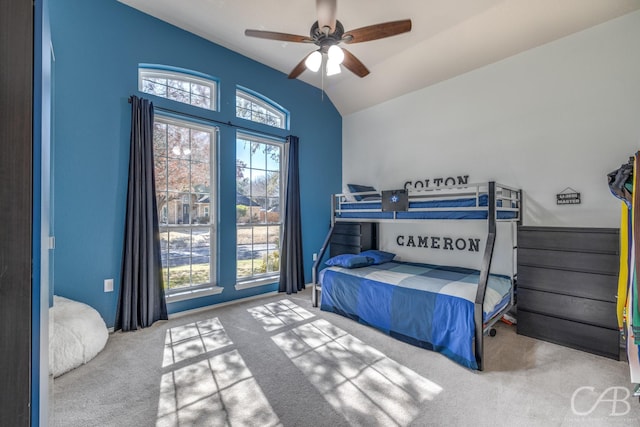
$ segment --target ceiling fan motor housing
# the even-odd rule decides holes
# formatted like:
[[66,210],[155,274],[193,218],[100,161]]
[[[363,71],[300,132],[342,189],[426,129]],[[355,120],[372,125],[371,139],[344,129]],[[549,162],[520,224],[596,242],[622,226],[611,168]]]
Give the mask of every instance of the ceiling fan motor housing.
[[317,20],[312,26],[310,32],[310,37],[316,45],[318,45],[323,53],[327,52],[330,46],[335,45],[343,41],[344,28],[340,21],[336,20],[335,30],[331,33],[329,27],[320,28]]

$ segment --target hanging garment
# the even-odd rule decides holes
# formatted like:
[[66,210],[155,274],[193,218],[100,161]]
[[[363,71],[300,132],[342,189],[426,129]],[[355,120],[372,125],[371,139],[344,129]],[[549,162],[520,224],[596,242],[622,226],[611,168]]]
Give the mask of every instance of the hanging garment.
[[607,175],[608,182],[611,193],[621,200],[620,235],[620,252],[618,289],[617,298],[617,318],[621,333],[626,340],[626,350],[629,364],[631,383],[640,383],[640,302],[638,296],[638,276],[640,268],[640,200],[640,172],[640,151],[629,162]]
[[640,177],[638,173],[640,164],[640,153],[635,154],[632,174],[633,180],[633,185],[631,191],[632,197],[631,214],[631,225],[629,235],[630,245],[629,249],[630,258],[628,275],[627,302],[624,314],[626,325],[627,358],[629,363],[631,382],[636,383],[640,383],[640,347],[638,344],[640,340],[640,334],[638,334],[638,326],[640,326],[640,316],[637,315],[638,301],[638,264],[640,260],[640,193]]
[[625,333],[624,329],[626,321],[625,318],[625,312],[627,304],[627,298],[629,287],[630,245],[632,238],[630,234],[631,229],[630,224],[631,218],[629,208],[625,202],[620,202],[621,214],[619,238],[620,242],[619,251],[620,255],[619,264],[619,271],[618,286],[616,302],[618,326],[622,334]]
[[607,175],[609,188],[613,195],[624,201],[630,209],[631,207],[632,195],[631,191],[634,165],[631,163],[624,164],[618,169],[611,172]]
[[638,305],[640,301],[638,298],[638,284],[637,279],[640,260],[640,196],[638,193],[640,189],[640,174],[636,173],[640,170],[640,156],[637,152],[634,159],[633,180],[633,188],[632,197],[633,205],[632,209],[633,215],[633,238],[634,254],[635,260],[633,266],[634,273],[632,277],[631,292],[634,302],[631,306],[631,310],[627,312],[627,316],[630,316],[631,320],[632,329],[635,337],[633,343],[640,344],[640,311]]

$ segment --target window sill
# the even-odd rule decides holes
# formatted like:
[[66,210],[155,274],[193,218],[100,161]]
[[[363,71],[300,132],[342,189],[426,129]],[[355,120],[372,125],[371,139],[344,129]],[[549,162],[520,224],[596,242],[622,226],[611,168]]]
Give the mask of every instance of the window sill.
[[217,286],[211,286],[213,287],[204,288],[193,290],[186,290],[183,292],[174,293],[166,296],[166,302],[169,303],[187,300],[197,298],[219,294],[223,292],[224,288]]
[[266,285],[275,284],[279,282],[279,276],[269,276],[271,277],[262,278],[254,280],[245,281],[236,283],[235,288],[237,290],[243,290]]

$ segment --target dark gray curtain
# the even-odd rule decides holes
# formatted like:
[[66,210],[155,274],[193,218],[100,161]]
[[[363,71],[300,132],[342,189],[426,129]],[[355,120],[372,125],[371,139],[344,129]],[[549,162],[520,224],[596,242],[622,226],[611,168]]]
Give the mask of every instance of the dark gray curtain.
[[153,120],[154,116],[153,105],[150,101],[132,96],[130,101],[132,105],[129,172],[120,292],[116,316],[115,330],[127,331],[149,326],[158,320],[167,319],[167,312],[162,278],[159,229],[155,192],[153,148]]
[[299,173],[299,167],[298,150],[299,138],[295,136],[288,136],[285,148],[285,157],[286,169],[283,220],[283,237],[281,246],[279,292],[294,293],[305,288],[304,271],[302,248]]

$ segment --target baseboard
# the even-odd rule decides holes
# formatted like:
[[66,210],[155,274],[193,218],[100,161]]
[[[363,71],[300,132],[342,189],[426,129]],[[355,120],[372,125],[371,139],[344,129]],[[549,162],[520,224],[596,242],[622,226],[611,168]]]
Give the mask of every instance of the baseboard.
[[217,308],[258,299],[260,299],[278,294],[278,290],[269,292],[248,297],[236,299],[216,304],[183,311],[174,313],[168,315],[169,320],[186,316]]

